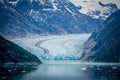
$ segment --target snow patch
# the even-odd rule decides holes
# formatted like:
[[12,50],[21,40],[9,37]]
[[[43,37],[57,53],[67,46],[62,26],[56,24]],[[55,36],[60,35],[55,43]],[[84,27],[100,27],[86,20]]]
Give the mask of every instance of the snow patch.
[[[52,4],[53,8],[46,8],[42,10],[47,11],[54,11],[59,10],[56,5],[59,5],[55,3],[54,0],[50,0],[51,4]],[[43,2],[42,3],[43,5]]]
[[51,0],[51,2],[55,11],[56,10],[59,8],[57,8],[55,3],[54,0]]
[[32,8],[29,14],[30,16],[32,14],[33,10]]
[[76,15],[76,13],[72,12],[66,5],[65,7],[71,14]]
[[14,1],[9,1],[9,3],[13,5],[18,5],[16,4],[20,1],[18,0]]
[[32,4],[33,1],[34,0],[30,0]]

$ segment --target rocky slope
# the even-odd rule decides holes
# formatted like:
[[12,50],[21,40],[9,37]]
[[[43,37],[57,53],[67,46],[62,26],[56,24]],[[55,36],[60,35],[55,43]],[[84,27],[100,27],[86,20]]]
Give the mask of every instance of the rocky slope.
[[97,31],[94,33],[92,35],[85,44],[84,49],[83,56],[82,54],[81,60],[86,61],[104,62],[120,62],[120,10],[117,11],[110,16]]
[[17,45],[5,39],[1,36],[0,37],[0,63],[20,63],[18,62],[25,63],[31,63],[35,62],[36,63],[41,63],[39,59],[35,56],[29,52],[25,50]]

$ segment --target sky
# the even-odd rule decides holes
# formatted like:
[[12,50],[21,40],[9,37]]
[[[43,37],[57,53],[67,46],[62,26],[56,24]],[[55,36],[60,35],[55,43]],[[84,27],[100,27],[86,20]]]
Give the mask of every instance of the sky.
[[94,10],[92,11],[97,10],[102,10],[103,8],[99,5],[98,4],[99,1],[100,1],[105,4],[109,3],[113,3],[117,5],[120,10],[120,0],[70,0],[72,2],[77,6],[82,6],[82,8],[80,12],[85,13],[89,12],[89,10]]

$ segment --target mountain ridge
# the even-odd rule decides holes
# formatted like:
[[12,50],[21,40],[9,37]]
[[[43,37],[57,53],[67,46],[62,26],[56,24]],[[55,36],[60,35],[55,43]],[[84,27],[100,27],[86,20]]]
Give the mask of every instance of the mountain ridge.
[[1,17],[0,21],[1,29],[0,34],[4,36],[5,37],[25,37],[31,35],[47,35],[51,34],[53,35],[60,34],[85,33],[90,33],[94,31],[103,21],[104,20],[98,19],[94,19],[87,15],[83,14],[79,12],[79,8],[77,7],[72,3],[68,0],[43,0],[45,1],[39,0],[4,0],[4,3],[2,0],[0,3],[1,4],[0,9],[1,9],[0,12]]
[[120,36],[119,38],[120,32],[119,34],[120,30],[120,27],[119,29],[120,25],[119,23],[120,21],[120,10],[119,10],[114,13],[108,18],[107,19],[99,29],[94,33],[92,35],[85,44],[84,46],[84,50],[83,54],[81,58],[81,60],[86,61],[104,62],[120,62],[120,49],[119,51],[120,45]]

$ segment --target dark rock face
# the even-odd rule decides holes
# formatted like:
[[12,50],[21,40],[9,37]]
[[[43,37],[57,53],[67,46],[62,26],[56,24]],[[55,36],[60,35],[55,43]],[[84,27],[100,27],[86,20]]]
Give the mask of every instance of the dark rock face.
[[82,54],[81,60],[86,61],[104,62],[120,62],[120,10],[117,11],[110,16],[97,31],[94,33],[92,35],[86,43],[85,43],[83,55]]
[[37,63],[40,63],[40,60],[35,56],[22,48],[15,44],[5,39],[1,36],[0,37],[0,63],[20,63],[18,62],[25,63],[35,63],[33,62]]
[[38,35],[59,34],[79,33],[90,33],[94,31],[103,21],[102,19],[94,19],[91,17],[87,15],[83,14],[79,12],[79,7],[77,7],[72,3],[68,0],[2,0],[4,1],[0,1],[0,34],[6,37],[25,37],[31,35]]

